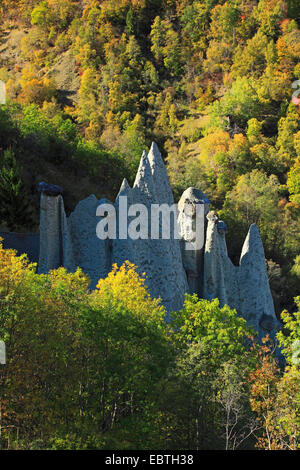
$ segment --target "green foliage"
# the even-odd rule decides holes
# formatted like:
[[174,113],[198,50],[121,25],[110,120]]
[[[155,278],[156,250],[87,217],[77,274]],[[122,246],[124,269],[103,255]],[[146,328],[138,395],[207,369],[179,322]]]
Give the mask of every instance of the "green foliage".
[[298,158],[297,158],[289,173],[288,174],[287,186],[291,195],[291,200],[297,204],[299,207],[300,203],[300,159]]
[[[285,273],[289,273],[300,246],[296,228],[299,223],[299,197],[297,187],[297,164],[300,154],[299,107],[293,97],[292,83],[299,77],[300,29],[295,1],[268,0],[240,1],[196,0],[160,1],[106,0],[102,2],[87,1],[83,8],[72,0],[48,0],[33,3],[29,0],[24,0],[13,9],[11,3],[5,1],[4,16],[10,16],[19,28],[19,14],[29,31],[21,41],[21,53],[24,66],[20,75],[17,54],[2,72],[7,84],[7,97],[22,104],[23,109],[11,111],[9,125],[0,109],[1,145],[2,150],[12,147],[18,160],[23,160],[21,149],[25,148],[25,159],[40,155],[41,166],[74,167],[75,174],[82,171],[91,178],[104,178],[109,196],[113,198],[124,175],[132,181],[142,151],[155,140],[163,150],[176,199],[187,186],[197,186],[207,194],[215,207],[228,217],[227,223],[235,230],[229,234],[229,253],[234,254],[247,228],[240,214],[242,204],[236,204],[235,189],[241,177],[255,171],[263,172],[268,178],[275,174],[280,184],[277,194],[272,192],[271,216],[260,215],[260,229],[267,244],[267,250]],[[233,220],[228,208],[238,205],[238,221]],[[64,93],[72,88],[67,108]],[[288,278],[289,292],[294,290],[293,278]],[[48,114],[54,100],[56,104],[54,115]],[[271,238],[275,226],[279,242]],[[72,84],[75,76],[80,84]]]
[[[251,222],[257,223],[263,240],[279,311],[292,303],[292,298],[299,294],[300,201],[299,178],[300,137],[299,109],[291,83],[299,78],[300,34],[298,4],[294,0],[208,1],[113,0],[77,2],[70,0],[56,0],[11,2],[3,0],[3,19],[12,28],[7,41],[0,72],[6,83],[8,104],[0,106],[1,191],[1,218],[4,226],[14,230],[32,224],[26,201],[38,212],[38,203],[32,191],[40,177],[54,175],[60,185],[69,187],[79,180],[88,190],[95,185],[113,199],[124,176],[133,181],[142,150],[155,139],[163,150],[176,198],[190,185],[204,191],[229,227],[227,239],[232,260],[238,262],[241,245]],[[3,414],[6,427],[3,436],[17,447],[65,449],[94,448],[252,448],[256,433],[261,448],[296,448],[299,441],[297,393],[299,367],[291,363],[292,345],[298,338],[297,313],[282,315],[290,335],[280,337],[290,366],[281,377],[271,353],[262,349],[249,352],[244,343],[249,334],[244,322],[227,307],[189,297],[168,328],[162,320],[163,311],[157,302],[151,301],[131,265],[114,271],[92,295],[81,273],[69,275],[62,270],[41,278],[22,260],[2,251],[0,329],[14,353],[5,387],[7,415]],[[13,39],[19,34],[14,27],[27,32],[18,46]],[[16,443],[17,428],[21,436]],[[67,199],[75,198],[66,191]]]
[[47,27],[49,23],[49,18],[51,11],[48,6],[47,1],[44,1],[34,8],[31,14],[31,24],[33,25],[37,25],[43,28]]
[[[227,306],[220,308],[218,298],[211,302],[204,300],[199,301],[195,295],[191,296],[187,295],[185,300],[184,309],[173,314],[173,327],[176,332],[175,335],[177,341],[183,342],[188,346],[189,342],[201,342],[203,349],[210,357],[211,362],[217,366],[220,360],[225,361],[229,360],[233,357],[241,355],[246,352],[246,337],[248,340],[253,333],[247,328],[245,320],[236,316],[236,312]],[[211,356],[211,351],[215,352]]]
[[115,267],[107,279],[100,281],[96,292],[89,293],[87,280],[80,270],[70,275],[62,268],[45,275],[35,275],[35,265],[29,265],[25,256],[17,257],[13,251],[0,248],[1,283],[0,338],[6,342],[8,358],[5,374],[0,371],[1,391],[1,405],[6,411],[1,416],[2,439],[9,437],[17,446],[33,448],[73,449],[80,448],[102,448],[114,440],[114,429],[118,434],[118,427],[127,426],[126,422],[135,419],[142,419],[153,406],[156,385],[172,362],[173,348],[168,339],[168,327],[164,320],[165,311],[158,301],[152,301],[144,286],[144,280],[138,277],[133,266],[128,263],[119,269]]
[[[231,119],[238,125],[244,128],[250,115],[252,118],[259,117],[261,112],[259,100],[252,80],[245,77],[239,77],[232,85],[232,86],[220,101],[213,104],[211,108],[211,112],[214,120],[216,115],[221,118],[227,116]],[[220,107],[217,107],[218,103]]]
[[[98,178],[98,182],[110,180],[110,191],[117,191],[124,175],[131,181],[138,165],[137,158],[144,146],[144,136],[138,116],[130,126],[128,123],[128,131],[124,131],[124,138],[122,142],[122,153],[117,152],[121,147],[115,148],[103,148],[102,144],[96,140],[94,135],[88,140],[80,135],[78,128],[71,117],[60,111],[55,101],[45,104],[42,109],[33,104],[23,106],[10,104],[5,108],[0,109],[0,128],[3,133],[1,143],[3,147],[14,152],[16,169],[10,171],[19,174],[17,168],[20,166],[30,170],[31,165],[35,166],[35,174],[43,173],[45,163],[72,168],[72,172],[84,171],[91,178]],[[29,211],[24,208],[31,196],[31,190],[32,180],[22,182],[20,211],[15,210],[18,215],[14,216],[14,211],[7,210],[2,217],[2,222],[20,227],[28,227],[35,223]],[[38,208],[36,204],[36,223],[38,220]],[[132,158],[128,158],[128,152],[133,152]],[[40,181],[36,178],[35,185]],[[14,219],[14,222],[7,222]]]
[[280,22],[284,16],[284,7],[283,3],[279,0],[260,0],[254,14],[258,20],[260,24],[260,29],[266,34],[270,36],[275,36],[279,31],[279,26]]
[[253,223],[259,224],[261,218],[265,217],[265,223],[262,225],[266,226],[269,221],[274,219],[277,211],[279,184],[277,179],[274,175],[269,177],[262,171],[255,170],[248,174],[241,176],[233,193],[228,199],[225,204],[224,211],[235,210],[237,217],[242,216],[246,224],[249,226]]
[[293,274],[298,277],[300,277],[300,255],[299,255],[295,258],[294,263],[294,264],[291,270],[292,274]]
[[[245,430],[249,428],[252,419],[246,382],[251,369],[255,363],[246,345],[253,333],[247,328],[245,320],[237,317],[236,312],[226,307],[220,308],[217,300],[210,302],[203,300],[198,300],[196,296],[187,296],[184,307],[180,312],[174,313],[172,322],[173,332],[173,337],[172,341],[180,347],[181,351],[177,358],[177,362],[170,381],[165,383],[166,396],[162,397],[163,405],[167,410],[166,435],[171,435],[172,444],[177,448],[196,449],[211,449],[238,448],[242,443]],[[232,426],[230,438],[227,430]]]
[[[231,234],[243,226],[243,230],[238,242],[238,246],[235,245],[235,252],[240,253],[241,248],[245,234],[253,222],[258,225],[262,238],[267,258],[274,259],[274,255],[277,251],[277,247],[282,245],[282,241],[278,236],[278,228],[282,222],[280,219],[279,200],[279,183],[277,177],[272,174],[269,178],[263,171],[257,170],[251,172],[241,176],[238,181],[234,189],[227,196],[221,214],[222,218],[228,222]],[[234,236],[236,242],[239,236]]]
[[5,150],[1,158],[0,177],[0,198],[1,202],[0,207],[0,214],[2,223],[5,222],[9,230],[15,230],[30,222],[30,215],[23,182],[21,176],[20,169],[15,158],[14,153],[10,150]]
[[[298,365],[288,369],[280,376],[273,355],[257,343],[249,348],[253,333],[246,325],[245,321],[227,306],[220,308],[217,300],[212,301],[198,300],[196,296],[187,296],[183,309],[173,314],[171,325],[164,322],[165,310],[158,299],[151,299],[145,285],[145,278],[138,275],[133,264],[126,262],[119,268],[115,265],[107,278],[100,280],[95,291],[89,292],[88,280],[80,270],[69,274],[63,267],[46,275],[37,275],[25,255],[18,257],[14,251],[0,248],[0,339],[6,341],[7,365],[0,370],[1,402],[1,448],[66,450],[71,449],[252,449],[256,441],[262,448],[269,448],[263,432],[264,425],[271,431],[272,446],[289,444],[293,448],[299,443],[297,401]],[[291,336],[278,335],[285,348],[283,352],[290,361],[294,339],[299,335],[297,317],[284,313],[285,323]]]
[[282,312],[281,317],[284,324],[285,329],[289,332],[287,336],[283,331],[279,332],[277,336],[286,358],[289,364],[299,367],[300,363],[299,359],[300,353],[299,343],[300,335],[300,299],[298,296],[295,301],[297,309],[292,315],[286,310]]
[[153,23],[150,36],[152,44],[151,51],[158,63],[163,63],[166,68],[172,75],[176,76],[180,75],[182,63],[182,54],[180,40],[178,33],[172,28],[171,22],[167,20],[163,20],[157,15]]
[[[87,189],[97,184],[110,199],[115,197],[124,175],[132,182],[142,150],[149,147],[153,139],[158,143],[166,160],[171,183],[177,200],[188,186],[198,187],[208,195],[214,209],[219,210],[230,228],[228,236],[229,252],[235,262],[250,220],[258,220],[268,256],[278,264],[287,282],[280,308],[288,306],[299,292],[292,268],[300,247],[299,218],[298,164],[300,153],[300,142],[298,92],[292,85],[300,76],[299,60],[300,42],[299,18],[295,1],[269,0],[192,0],[161,1],[155,0],[87,1],[83,5],[72,0],[56,0],[11,2],[3,0],[3,15],[12,27],[7,43],[0,74],[5,81],[9,105],[0,108],[0,150],[13,149],[18,164],[24,169],[25,189],[37,215],[38,204],[31,193],[35,183],[31,168],[45,180],[54,173],[60,184],[68,190],[70,171],[75,181],[79,174]],[[250,215],[247,222],[245,196],[250,173],[252,181],[248,191]],[[276,192],[255,174],[278,181]],[[18,44],[18,30],[27,30]],[[270,198],[261,193],[270,189]],[[255,190],[255,183],[263,189]]]
[[281,157],[285,162],[289,163],[293,162],[296,156],[296,153],[294,137],[300,129],[300,120],[299,115],[297,111],[293,105],[291,105],[285,118],[281,118],[278,124],[278,137],[277,142],[278,152]]

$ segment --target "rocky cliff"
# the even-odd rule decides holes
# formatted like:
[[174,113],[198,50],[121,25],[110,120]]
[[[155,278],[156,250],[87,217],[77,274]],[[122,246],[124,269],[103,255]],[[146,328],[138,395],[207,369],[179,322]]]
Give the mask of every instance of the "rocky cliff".
[[[274,336],[279,326],[275,313],[268,281],[264,251],[257,225],[251,225],[243,247],[239,266],[234,266],[228,256],[225,237],[226,225],[214,212],[209,212],[209,201],[201,191],[195,188],[187,188],[176,207],[163,160],[154,142],[148,155],[143,152],[133,188],[124,180],[114,203],[104,200],[99,200],[93,195],[80,202],[68,218],[65,214],[62,194],[47,190],[47,185],[41,189],[40,246],[39,272],[43,273],[63,265],[71,272],[79,266],[90,277],[92,290],[96,287],[98,279],[105,277],[115,262],[120,266],[126,259],[135,264],[140,273],[146,273],[146,283],[152,297],[160,297],[168,313],[182,308],[185,293],[195,293],[200,297],[208,299],[218,298],[222,307],[226,304],[237,310],[262,337],[267,333]],[[98,210],[103,203],[102,209],[113,207],[115,227],[107,238],[99,239],[96,233],[98,223],[105,215],[105,211]],[[169,236],[165,236],[166,220],[168,221]],[[154,212],[158,217],[154,227]]]

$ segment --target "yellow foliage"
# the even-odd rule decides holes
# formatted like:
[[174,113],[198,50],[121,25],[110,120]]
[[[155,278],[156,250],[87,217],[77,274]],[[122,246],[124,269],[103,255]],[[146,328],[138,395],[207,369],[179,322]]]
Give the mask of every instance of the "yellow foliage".
[[22,91],[19,97],[20,102],[25,103],[33,103],[41,105],[46,101],[50,101],[54,97],[55,91],[55,85],[49,79],[45,79],[41,80],[35,78],[29,81],[24,81],[22,87]]
[[160,298],[152,300],[145,285],[145,272],[142,277],[137,273],[135,265],[128,261],[126,261],[120,268],[114,263],[112,270],[105,279],[100,279],[94,294],[94,298],[97,305],[104,305],[108,299],[112,307],[117,308],[125,308],[140,317],[153,317],[154,314],[161,318],[166,313],[164,308],[161,304]]
[[5,294],[3,293],[9,294],[10,290],[14,288],[22,282],[22,280],[28,271],[33,272],[37,264],[30,264],[26,255],[19,257],[18,258],[15,250],[7,249],[3,249],[2,240],[0,237],[0,289],[1,297]]

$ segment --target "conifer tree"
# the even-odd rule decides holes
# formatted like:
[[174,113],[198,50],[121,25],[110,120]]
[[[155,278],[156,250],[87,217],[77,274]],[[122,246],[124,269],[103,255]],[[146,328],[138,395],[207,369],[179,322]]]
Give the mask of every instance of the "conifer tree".
[[14,152],[10,149],[4,151],[2,158],[2,164],[0,170],[0,212],[1,222],[4,222],[10,230],[14,230],[21,226],[27,225],[30,220],[28,203],[23,182],[20,173],[20,169],[15,157]]

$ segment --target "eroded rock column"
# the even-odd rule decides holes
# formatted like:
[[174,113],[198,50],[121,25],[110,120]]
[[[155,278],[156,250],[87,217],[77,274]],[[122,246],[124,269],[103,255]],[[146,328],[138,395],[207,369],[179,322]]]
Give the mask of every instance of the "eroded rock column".
[[40,212],[40,248],[38,268],[38,273],[46,273],[50,270],[63,266],[69,271],[74,271],[76,268],[74,261],[72,244],[67,222],[62,195],[62,189],[57,186],[40,183],[39,188],[41,193]]
[[195,188],[188,188],[182,195],[178,205],[178,212],[179,210],[178,220],[181,238],[180,242],[183,265],[186,273],[189,286],[189,291],[191,294],[196,293],[200,298],[203,294],[204,259],[204,248],[206,229],[207,225],[206,216],[209,211],[209,201],[201,191]]
[[87,198],[79,202],[69,217],[68,222],[72,242],[75,265],[82,269],[84,273],[88,275],[91,280],[91,289],[95,289],[100,278],[106,277],[111,268],[111,259],[110,246],[111,242],[108,238],[104,240],[97,238],[96,229],[99,218],[97,218],[96,213],[98,206],[110,202],[103,199],[99,201],[94,194]]
[[274,337],[278,328],[280,328],[280,324],[276,317],[274,305],[269,285],[264,249],[257,225],[252,223],[243,246],[240,260],[239,277],[238,279],[240,292],[240,308],[243,316],[252,327],[259,333],[260,337],[270,334],[270,336]]

